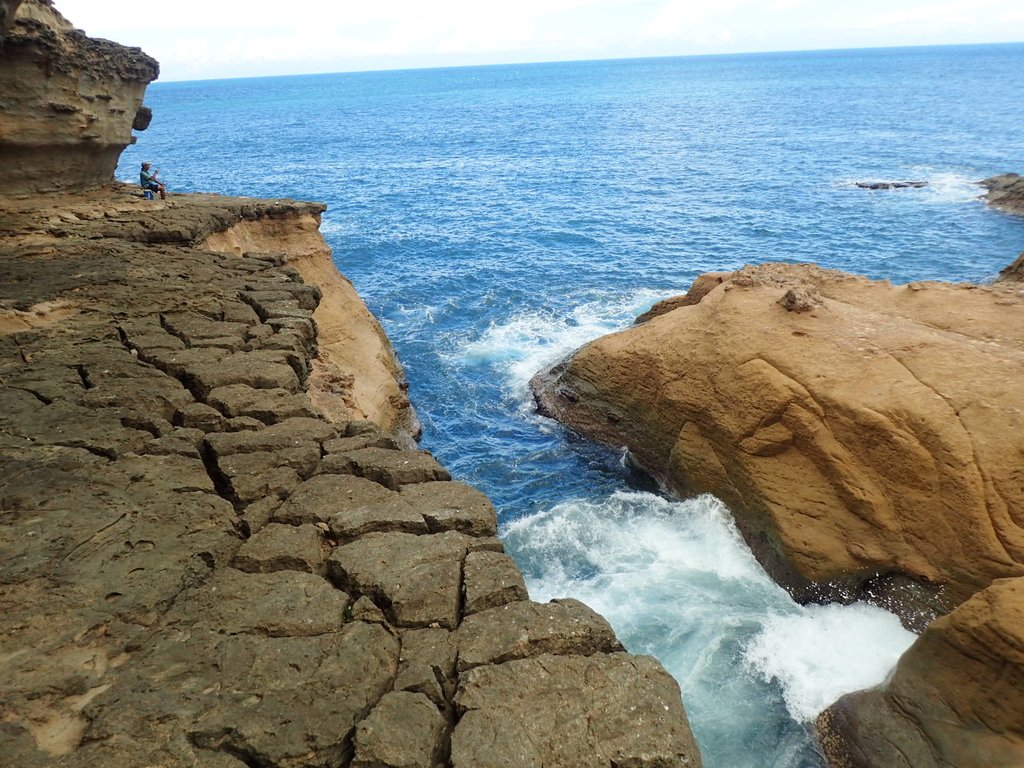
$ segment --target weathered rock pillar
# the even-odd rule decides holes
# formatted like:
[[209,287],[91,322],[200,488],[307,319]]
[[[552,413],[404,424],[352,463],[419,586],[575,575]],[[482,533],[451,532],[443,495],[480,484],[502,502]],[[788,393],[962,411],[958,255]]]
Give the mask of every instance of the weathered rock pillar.
[[0,0],[0,194],[15,194],[95,188],[111,180],[121,152],[132,140],[131,131],[147,85],[159,75],[159,63],[137,48],[129,48],[109,41],[89,38],[60,15],[49,0]]

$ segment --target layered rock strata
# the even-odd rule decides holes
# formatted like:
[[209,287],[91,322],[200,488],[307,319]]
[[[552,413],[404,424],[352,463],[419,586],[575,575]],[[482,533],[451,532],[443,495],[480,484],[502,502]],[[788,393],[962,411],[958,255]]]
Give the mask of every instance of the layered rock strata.
[[642,325],[593,341],[534,383],[542,409],[589,437],[629,449],[641,465],[675,491],[709,491],[728,502],[749,544],[772,574],[801,600],[886,594],[908,622],[919,625],[999,578],[1024,574],[1024,386],[1024,298],[1013,284],[976,286],[924,283],[896,286],[809,266],[765,265],[700,278],[688,296],[654,308]]
[[111,181],[121,151],[133,141],[131,131],[139,111],[147,84],[158,76],[158,63],[137,48],[130,48],[108,41],[89,38],[60,15],[49,0],[6,1],[0,8],[0,195],[93,188]]
[[[456,481],[426,452],[402,449],[399,438],[365,418],[355,385],[344,394],[361,410],[329,421],[308,394],[322,343],[316,315],[331,293],[303,280],[281,252],[210,252],[240,224],[304,231],[318,205],[191,196],[149,203],[124,189],[60,199],[0,202],[0,398],[0,752],[6,765],[32,766],[332,766],[700,766],[676,684],[654,660],[626,654],[605,621],[577,601],[534,604],[496,535],[496,513],[482,493]],[[373,357],[341,359],[353,380],[378,376]],[[364,322],[361,309],[346,317],[352,326]]]

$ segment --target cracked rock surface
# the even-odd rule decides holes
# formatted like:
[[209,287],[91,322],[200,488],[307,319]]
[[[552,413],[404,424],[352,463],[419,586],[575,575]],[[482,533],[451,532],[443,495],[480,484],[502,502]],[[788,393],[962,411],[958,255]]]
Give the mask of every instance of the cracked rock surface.
[[[496,536],[496,512],[485,496],[458,481],[404,436],[367,420],[361,408],[322,408],[317,382],[347,380],[352,404],[359,400],[360,366],[332,347],[333,366],[351,363],[347,375],[326,378],[317,312],[335,293],[305,282],[284,253],[256,250],[237,253],[232,245],[260,231],[263,246],[320,215],[316,204],[174,195],[166,205],[142,202],[123,187],[61,200],[0,202],[0,763],[21,766],[138,768],[142,766],[267,767],[555,765],[700,766],[677,686],[653,659],[624,654],[606,622],[575,600],[542,605],[529,601],[523,580]],[[519,743],[534,745],[513,763],[502,757]],[[561,709],[556,720],[536,717],[554,705]],[[329,323],[343,322],[335,307]]]

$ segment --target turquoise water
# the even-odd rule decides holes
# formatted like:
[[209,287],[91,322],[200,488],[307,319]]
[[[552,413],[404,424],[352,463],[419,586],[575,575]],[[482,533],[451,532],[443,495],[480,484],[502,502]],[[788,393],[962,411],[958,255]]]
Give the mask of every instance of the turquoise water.
[[[1024,249],[1024,222],[982,206],[974,180],[1024,166],[1024,44],[549,64],[156,84],[149,91],[154,123],[124,155],[118,177],[133,180],[140,160],[154,159],[174,190],[325,200],[330,205],[322,227],[339,266],[382,320],[404,363],[425,432],[423,442],[459,477],[484,489],[499,507],[507,547],[525,571],[535,600],[572,593],[607,615],[630,650],[656,654],[679,681],[708,768],[820,766],[806,723],[839,694],[881,681],[912,637],[891,616],[871,607],[798,607],[762,573],[736,534],[726,509],[710,496],[678,503],[662,499],[624,469],[621,455],[575,437],[533,413],[526,382],[533,373],[589,339],[624,326],[657,299],[683,291],[698,273],[768,260],[805,261],[901,282],[919,279],[985,280]],[[928,188],[872,192],[853,187],[854,180],[926,180]]]

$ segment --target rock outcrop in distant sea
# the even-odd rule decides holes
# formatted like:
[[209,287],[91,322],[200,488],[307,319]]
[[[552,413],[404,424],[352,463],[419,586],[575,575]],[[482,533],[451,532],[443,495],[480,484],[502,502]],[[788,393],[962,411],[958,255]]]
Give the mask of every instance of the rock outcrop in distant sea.
[[991,205],[1010,212],[1024,215],[1024,177],[1014,173],[1009,173],[996,176],[984,180],[980,183],[987,188],[988,192],[984,195],[984,199]]
[[854,184],[859,188],[873,190],[882,190],[912,188],[923,188],[929,185],[927,181],[914,181],[908,180],[906,181],[859,181]]
[[89,38],[60,15],[49,0],[5,0],[0,8],[0,194],[17,194],[44,191],[90,189],[111,181],[120,153],[133,140],[131,132],[148,84],[159,75],[158,63],[137,48],[130,48],[108,41]]

